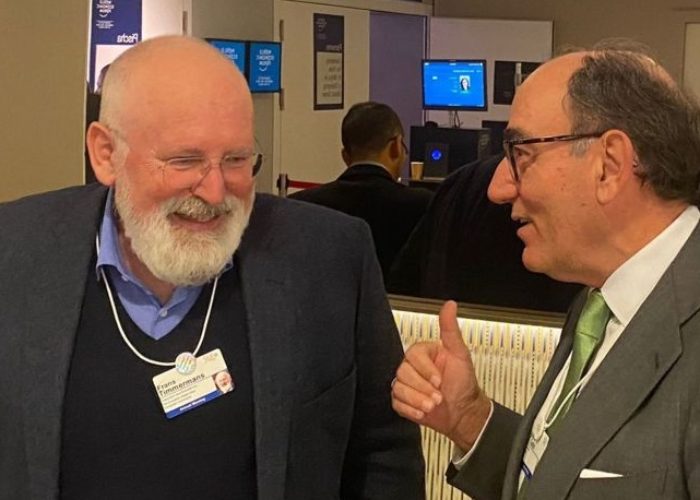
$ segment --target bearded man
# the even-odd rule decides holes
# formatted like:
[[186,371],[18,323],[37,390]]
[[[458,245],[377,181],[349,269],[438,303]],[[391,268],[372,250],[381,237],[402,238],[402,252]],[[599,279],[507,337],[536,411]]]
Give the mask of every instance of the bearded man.
[[[254,177],[262,161],[254,141],[252,100],[244,78],[226,58],[200,40],[166,36],[136,45],[113,62],[104,83],[101,116],[87,131],[88,151],[99,185],[70,188],[0,205],[0,225],[6,237],[0,249],[0,380],[0,499],[240,499],[423,498],[423,467],[417,427],[393,413],[387,390],[402,353],[366,225],[352,218],[310,205],[254,194]],[[214,374],[227,371],[235,382],[230,391],[217,390]]]

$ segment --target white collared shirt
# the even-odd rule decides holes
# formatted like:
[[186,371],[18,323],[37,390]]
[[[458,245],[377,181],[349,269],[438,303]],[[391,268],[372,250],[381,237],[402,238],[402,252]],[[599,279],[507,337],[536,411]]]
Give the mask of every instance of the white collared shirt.
[[[650,294],[688,239],[700,220],[700,212],[696,206],[690,206],[664,230],[611,274],[601,288],[601,292],[611,312],[611,317],[607,325],[604,338],[583,381],[578,388],[577,396],[608,354],[640,307]],[[570,353],[569,357],[560,371],[534,421],[533,429],[548,427],[544,424],[560,395],[571,359]],[[453,460],[454,465],[459,468],[466,462],[476,448],[481,436],[469,452],[460,458],[460,453],[456,450]]]

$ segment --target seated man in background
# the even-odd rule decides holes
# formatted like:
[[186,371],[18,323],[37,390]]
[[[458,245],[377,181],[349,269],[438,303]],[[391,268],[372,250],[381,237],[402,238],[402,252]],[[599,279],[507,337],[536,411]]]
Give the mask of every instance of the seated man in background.
[[483,160],[478,160],[460,168],[441,183],[426,212],[395,261],[386,287],[390,293],[498,306],[560,312],[565,312],[581,285],[556,281],[543,274],[532,272],[525,268],[521,257],[524,247],[516,232],[520,224],[511,219],[511,206],[498,205],[487,199],[487,188],[502,155]]
[[401,168],[407,157],[403,128],[398,116],[388,105],[375,102],[362,102],[351,107],[342,122],[341,134],[343,147],[342,157],[348,168],[338,179],[325,185],[291,194],[291,198],[322,205],[364,219],[370,226],[379,262],[386,281],[391,266],[397,254],[424,213],[432,196],[431,192],[424,189],[407,187],[397,182]]
[[[403,353],[366,226],[340,213],[253,192],[261,157],[255,149],[252,99],[243,76],[230,61],[203,41],[182,37],[162,37],[143,42],[125,52],[111,66],[104,85],[100,121],[91,123],[86,140],[98,184],[69,188],[0,205],[0,229],[5,238],[0,248],[0,391],[0,499],[121,500],[200,499],[423,499],[423,468],[418,427],[394,414],[386,390]],[[215,373],[228,373],[229,381],[217,391]]]

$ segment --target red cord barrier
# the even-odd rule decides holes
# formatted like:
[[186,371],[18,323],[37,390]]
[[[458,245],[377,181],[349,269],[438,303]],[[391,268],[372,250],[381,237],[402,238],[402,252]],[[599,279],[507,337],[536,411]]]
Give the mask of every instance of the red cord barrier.
[[318,183],[302,181],[296,181],[289,179],[288,174],[280,174],[277,181],[277,185],[279,196],[284,197],[288,196],[287,195],[288,188],[305,189],[316,187],[322,185]]
[[290,188],[306,189],[320,186],[322,184],[312,182],[288,180],[287,186]]

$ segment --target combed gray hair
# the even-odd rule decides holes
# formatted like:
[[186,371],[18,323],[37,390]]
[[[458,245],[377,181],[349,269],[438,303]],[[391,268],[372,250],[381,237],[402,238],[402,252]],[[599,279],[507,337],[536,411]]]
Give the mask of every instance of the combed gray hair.
[[[569,81],[567,102],[572,123],[572,134],[598,132],[616,128],[628,135],[634,147],[637,159],[636,175],[649,184],[660,199],[681,200],[697,205],[700,200],[700,108],[693,97],[685,93],[657,63],[639,46],[609,44],[598,47],[584,57],[582,67],[575,71]],[[586,141],[573,147],[580,149],[588,146]]]

